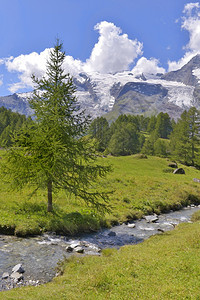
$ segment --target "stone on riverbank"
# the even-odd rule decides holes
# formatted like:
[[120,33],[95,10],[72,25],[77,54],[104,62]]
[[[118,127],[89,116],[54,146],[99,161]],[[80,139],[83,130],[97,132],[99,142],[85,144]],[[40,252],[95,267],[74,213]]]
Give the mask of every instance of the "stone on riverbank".
[[23,279],[23,275],[21,273],[17,272],[13,272],[11,275],[11,278],[14,279],[14,282],[17,282]]
[[70,247],[72,246],[70,245],[66,247],[66,251],[69,252],[73,252],[74,248]]
[[[84,249],[85,248],[81,247],[81,243],[79,242],[77,243],[73,243],[66,247],[66,251],[69,252],[73,252],[73,251],[77,253],[84,253]],[[87,247],[90,245],[88,244],[84,244],[84,241],[83,244],[82,242],[83,246]]]
[[9,273],[8,272],[4,272],[2,276],[2,279],[7,279],[9,277]]
[[22,266],[22,264],[18,264],[14,266],[12,270],[12,273],[18,272],[19,273],[24,273],[25,271]]
[[82,253],[80,254],[84,253],[84,249],[81,247],[77,247],[73,250],[77,253]]

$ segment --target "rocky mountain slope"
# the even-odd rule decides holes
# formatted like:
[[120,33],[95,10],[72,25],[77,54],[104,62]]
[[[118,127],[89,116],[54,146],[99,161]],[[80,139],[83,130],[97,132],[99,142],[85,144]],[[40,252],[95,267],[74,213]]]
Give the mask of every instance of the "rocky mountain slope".
[[[184,110],[194,106],[200,109],[200,55],[197,55],[179,70],[164,74],[158,74],[154,76],[151,74],[140,74],[136,77],[130,72],[111,74],[90,73],[92,74],[81,73],[73,79],[77,89],[77,97],[82,108],[86,109],[86,112],[95,117],[105,115],[111,120],[117,118],[118,115],[123,113],[136,114],[142,114],[147,115],[156,114],[162,111],[167,113],[173,118],[177,119]],[[29,109],[27,97],[31,95],[24,93],[22,94],[15,94],[4,97],[0,97],[0,106],[4,106],[14,111],[29,115],[33,112]]]

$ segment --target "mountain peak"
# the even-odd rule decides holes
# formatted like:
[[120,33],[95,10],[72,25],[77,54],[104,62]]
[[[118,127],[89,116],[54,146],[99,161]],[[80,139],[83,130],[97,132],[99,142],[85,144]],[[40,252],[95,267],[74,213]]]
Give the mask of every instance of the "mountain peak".
[[[127,113],[128,114],[142,114],[149,115],[156,114],[160,112],[167,112],[172,118],[177,119],[183,111],[195,105],[197,109],[200,108],[200,55],[198,54],[179,70],[163,74],[156,74],[142,73],[137,76],[130,72],[126,71],[114,74],[88,73],[81,73],[77,76],[72,78],[76,87],[76,94],[81,108],[83,109],[94,118],[98,116],[106,115],[109,120],[116,119],[119,114]],[[27,98],[31,95],[27,93],[19,93],[10,96],[0,97],[0,105],[15,111],[29,115],[32,113],[28,104]]]
[[200,69],[200,54],[198,54],[192,58],[188,63],[184,65],[181,69],[174,71],[169,72],[165,74],[161,77],[162,79],[170,81],[174,81],[181,82],[187,85],[195,86],[199,85],[199,79],[195,76],[193,71],[197,69]]
[[200,67],[200,54],[198,54],[192,58],[188,63],[188,64],[192,64],[190,63],[197,65],[199,65]]

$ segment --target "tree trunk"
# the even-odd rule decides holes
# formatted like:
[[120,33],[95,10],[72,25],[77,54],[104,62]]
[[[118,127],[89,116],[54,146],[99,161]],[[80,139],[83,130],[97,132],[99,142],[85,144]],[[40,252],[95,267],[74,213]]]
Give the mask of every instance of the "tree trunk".
[[48,212],[52,212],[53,211],[52,198],[52,181],[50,181],[52,180],[48,181],[47,187],[48,191],[48,205],[47,210]]

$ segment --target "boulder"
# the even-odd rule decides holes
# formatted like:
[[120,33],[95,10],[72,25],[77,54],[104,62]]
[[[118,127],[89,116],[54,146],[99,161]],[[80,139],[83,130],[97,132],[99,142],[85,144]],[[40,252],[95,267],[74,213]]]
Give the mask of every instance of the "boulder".
[[185,174],[185,172],[183,168],[178,168],[174,170],[173,174]]
[[81,247],[77,247],[73,250],[77,253],[84,253],[84,249]]
[[147,223],[156,222],[158,219],[158,217],[155,213],[154,215],[150,215],[144,216],[144,217],[147,222]]
[[18,272],[19,273],[24,273],[25,271],[22,266],[22,264],[18,264],[14,266],[12,270],[12,273]]
[[91,246],[92,245],[88,242],[86,241],[82,241],[81,240],[80,245],[86,247],[87,248]]
[[67,252],[71,252],[75,250],[76,248],[80,246],[80,242],[74,242],[72,243],[68,246],[66,248]]
[[7,279],[9,277],[9,273],[8,272],[4,272],[2,276],[2,279]]
[[133,223],[131,224],[126,225],[130,228],[134,228],[136,225]]
[[175,162],[170,162],[168,165],[168,167],[174,168],[178,168],[177,163]]
[[200,179],[194,178],[193,181],[199,183],[200,183]]
[[67,252],[71,252],[75,249],[70,246],[67,246],[66,249]]
[[108,236],[116,236],[116,233],[112,231],[111,230],[108,234]]
[[21,273],[17,272],[13,272],[11,275],[11,278],[14,279],[15,282],[17,282],[23,279],[23,275]]

